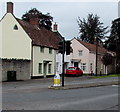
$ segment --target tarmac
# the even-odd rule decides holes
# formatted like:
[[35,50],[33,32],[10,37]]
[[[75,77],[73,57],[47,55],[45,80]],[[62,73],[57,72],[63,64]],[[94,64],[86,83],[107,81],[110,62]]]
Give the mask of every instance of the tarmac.
[[114,86],[118,85],[119,87],[120,81],[111,81],[109,82],[97,82],[93,83],[81,84],[83,83],[79,84],[69,85],[61,86],[63,85],[57,86],[49,86],[48,89],[61,90],[73,89],[82,88],[87,88],[94,87],[105,86],[116,85]]

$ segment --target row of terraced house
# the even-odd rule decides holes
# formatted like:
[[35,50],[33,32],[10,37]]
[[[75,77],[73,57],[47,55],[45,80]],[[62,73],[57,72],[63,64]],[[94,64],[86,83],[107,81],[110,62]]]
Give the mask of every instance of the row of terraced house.
[[[14,4],[11,2],[7,2],[7,11],[6,13],[0,21],[0,25],[1,33],[2,35],[0,39],[2,52],[1,51],[0,58],[2,63],[0,63],[0,67],[2,72],[2,75],[1,80],[4,81],[8,80],[9,75],[13,73],[14,73],[17,80],[26,80],[37,77],[44,77],[54,75],[58,72],[60,75],[62,72],[62,56],[58,51],[58,44],[62,39],[62,35],[59,33],[56,22],[53,26],[53,30],[51,31],[46,29],[42,27],[38,27],[39,23],[38,19],[36,18],[31,18],[29,22],[16,18],[13,12]],[[72,38],[74,39],[71,39],[71,46],[73,50],[73,52],[69,55],[65,55],[65,69],[69,67],[70,66],[76,66],[80,67],[83,71],[84,73],[89,74],[92,70],[94,74],[95,72],[96,53],[96,45],[84,42],[76,38]],[[103,74],[106,73],[105,67],[102,62],[101,59],[104,54],[108,51],[101,46],[103,45],[99,45],[98,48],[98,74],[101,73]],[[108,66],[107,69],[107,73],[111,73],[114,72],[114,66]]]

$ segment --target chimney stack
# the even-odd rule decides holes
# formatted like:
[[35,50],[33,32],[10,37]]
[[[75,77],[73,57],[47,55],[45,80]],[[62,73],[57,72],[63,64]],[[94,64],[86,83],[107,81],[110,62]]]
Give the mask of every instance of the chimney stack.
[[39,20],[40,22],[39,18],[35,17],[31,17],[29,21],[32,25],[37,25],[38,27],[39,24]]
[[53,31],[56,32],[58,31],[58,26],[55,21],[55,24],[53,26]]
[[9,13],[13,14],[13,3],[11,2],[7,2],[7,13]]

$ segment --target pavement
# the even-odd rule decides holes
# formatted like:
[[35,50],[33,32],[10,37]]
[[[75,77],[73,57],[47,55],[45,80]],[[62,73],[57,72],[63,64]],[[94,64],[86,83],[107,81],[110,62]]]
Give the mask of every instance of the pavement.
[[[10,90],[18,90],[33,89],[48,89],[61,90],[70,89],[85,88],[95,87],[104,86],[115,85],[115,86],[120,84],[120,81],[118,77],[101,78],[96,78],[93,76],[84,76],[80,77],[64,77],[64,87],[60,86],[53,86],[54,84],[54,79],[53,77],[49,78],[45,78],[35,79],[23,81],[7,82],[3,82],[2,85],[2,89],[3,91]],[[62,85],[62,81],[61,79],[61,83]]]
[[[61,86],[49,86],[48,89],[61,90],[73,89],[82,88],[88,88],[92,87],[107,86],[111,85],[115,86],[120,84],[119,78],[118,77],[114,77],[106,78],[96,79],[93,77],[89,77],[88,76],[88,82],[86,81],[80,83],[70,84],[64,86],[60,85]],[[89,80],[89,79],[93,79],[91,80]]]

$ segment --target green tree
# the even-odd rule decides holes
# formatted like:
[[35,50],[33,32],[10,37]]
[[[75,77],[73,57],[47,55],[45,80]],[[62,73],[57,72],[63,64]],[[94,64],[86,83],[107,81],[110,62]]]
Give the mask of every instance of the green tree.
[[111,31],[110,35],[106,41],[105,40],[105,45],[108,50],[116,52],[116,73],[120,73],[120,18],[117,19],[113,20],[115,21],[112,21]]
[[105,65],[105,70],[107,75],[106,66],[107,68],[107,66],[112,64],[113,62],[114,57],[109,53],[105,53],[102,58],[101,60],[104,65]]
[[78,19],[79,20],[77,20],[79,28],[80,40],[91,43],[93,44],[96,36],[98,38],[98,42],[102,43],[102,39],[106,38],[105,37],[105,33],[106,35],[108,33],[107,28],[109,27],[105,27],[104,28],[103,23],[101,23],[98,16],[96,14],[95,16],[92,14],[88,14],[87,20],[84,19],[84,17],[82,21],[79,16]]
[[120,18],[117,19],[112,22],[112,23],[110,36],[108,38],[106,42],[106,45],[107,49],[111,50],[115,52],[120,53]]
[[39,23],[40,28],[41,27],[44,27],[49,30],[53,29],[52,28],[51,26],[52,26],[53,17],[49,15],[51,14],[49,13],[45,14],[41,14],[43,13],[39,11],[35,8],[32,9],[25,13],[22,17],[22,19],[28,22],[30,21],[30,19],[34,17],[34,18],[38,18],[39,20],[40,25]]

